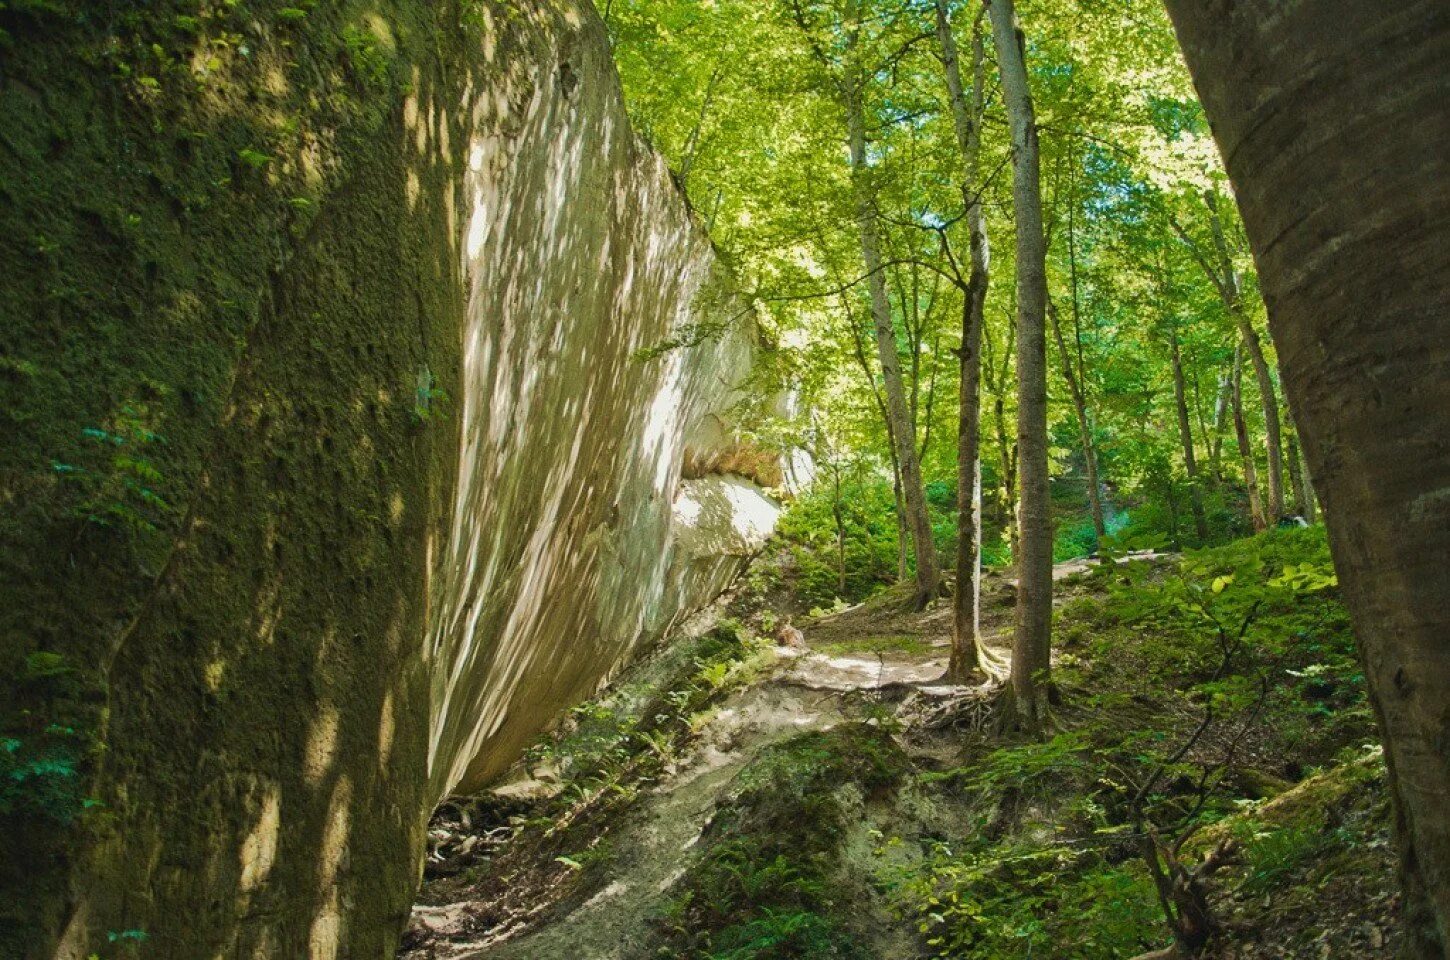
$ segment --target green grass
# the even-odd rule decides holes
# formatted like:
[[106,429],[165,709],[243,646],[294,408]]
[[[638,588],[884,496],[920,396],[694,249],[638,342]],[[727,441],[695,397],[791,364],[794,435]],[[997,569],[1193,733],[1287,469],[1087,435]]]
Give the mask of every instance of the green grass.
[[847,656],[855,654],[884,654],[929,655],[935,652],[929,640],[920,636],[906,635],[888,635],[827,641],[811,645],[813,650],[831,656]]

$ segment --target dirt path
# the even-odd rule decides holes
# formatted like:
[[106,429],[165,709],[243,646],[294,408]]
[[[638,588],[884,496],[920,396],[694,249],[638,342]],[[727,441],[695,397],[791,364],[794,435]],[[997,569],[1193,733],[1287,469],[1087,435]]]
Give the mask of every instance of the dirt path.
[[464,936],[475,905],[465,901],[415,908],[414,923],[430,928],[437,937],[427,950],[405,955],[430,960],[633,960],[649,948],[654,920],[666,910],[672,886],[719,800],[734,777],[768,746],[801,733],[826,730],[862,714],[865,693],[894,685],[927,683],[941,674],[943,660],[896,653],[851,656],[778,648],[776,664],[766,676],[730,696],[716,711],[670,774],[627,812],[608,836],[608,860],[591,865],[590,892],[585,898],[538,904],[530,914],[480,936]]
[[[720,704],[668,771],[610,827],[604,854],[591,856],[583,889],[557,891],[478,934],[471,933],[487,906],[467,899],[415,908],[413,926],[430,930],[428,947],[403,955],[413,960],[632,960],[647,955],[659,919],[668,909],[673,884],[680,877],[705,826],[735,777],[769,746],[802,733],[828,730],[845,721],[863,719],[888,696],[899,717],[907,701],[918,718],[938,703],[974,694],[971,688],[938,684],[947,664],[950,641],[950,608],[945,602],[921,613],[902,609],[897,598],[888,593],[869,602],[800,624],[807,649],[776,648],[773,666]],[[1013,585],[994,574],[984,581],[983,628],[992,644],[1005,651],[1010,644]],[[914,738],[913,752],[926,763],[950,763],[951,739]],[[1087,570],[1081,562],[1059,565],[1054,574],[1062,578]]]
[[522,934],[498,945],[438,954],[442,958],[496,958],[502,960],[579,960],[583,957],[613,960],[638,957],[649,946],[652,919],[665,910],[670,890],[726,786],[767,745],[804,731],[827,729],[846,718],[838,693],[822,693],[783,679],[772,679],[738,692],[721,707],[677,772],[634,808],[612,834],[609,845],[614,855],[593,881],[598,890],[577,906],[553,915]]

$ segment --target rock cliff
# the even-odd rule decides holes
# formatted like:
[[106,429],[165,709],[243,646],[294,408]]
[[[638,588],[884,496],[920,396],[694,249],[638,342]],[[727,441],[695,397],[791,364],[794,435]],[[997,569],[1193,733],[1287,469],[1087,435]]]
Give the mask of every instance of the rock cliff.
[[737,442],[759,335],[661,161],[630,130],[601,22],[587,2],[387,2],[365,4],[167,4],[97,17],[85,3],[20,4],[0,12],[0,208],[5,317],[0,325],[0,701],[3,840],[0,954],[83,959],[138,943],[148,959],[389,956],[412,898],[429,810],[445,792],[499,773],[548,720],[725,586],[771,528],[775,509],[756,481],[775,482],[771,462]]

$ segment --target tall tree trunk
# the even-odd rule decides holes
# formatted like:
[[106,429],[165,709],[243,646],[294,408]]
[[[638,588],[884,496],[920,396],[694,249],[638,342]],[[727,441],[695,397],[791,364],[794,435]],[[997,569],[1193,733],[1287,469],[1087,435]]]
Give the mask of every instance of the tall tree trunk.
[[1171,359],[1178,424],[1186,471],[1190,489],[1196,536],[1200,546],[1208,541],[1208,532],[1186,393],[1186,383],[1182,363],[1180,346],[1176,330],[1170,328]]
[[1224,300],[1239,329],[1253,367],[1263,410],[1267,451],[1268,521],[1273,524],[1284,515],[1284,507],[1281,420],[1274,382],[1260,340],[1243,302],[1240,282],[1229,251],[1217,205],[1217,195],[1211,190],[1205,192],[1205,201],[1209,208],[1212,233],[1223,279]]
[[1070,181],[1074,187],[1070,194],[1067,229],[1072,315],[1076,353],[1076,365],[1066,346],[1055,311],[1049,300],[1048,307],[1055,336],[1076,409],[1088,483],[1089,502],[1097,539],[1100,544],[1106,537],[1106,530],[1098,456],[1087,406],[1087,388],[1081,331],[1081,322],[1075,235],[1075,215],[1077,200],[1075,189],[1076,179],[1070,173]]
[[1233,380],[1233,363],[1220,379],[1215,408],[1215,420],[1210,449],[1210,471],[1216,483],[1222,484],[1224,478],[1222,462],[1223,441],[1229,423]]
[[[1020,552],[1017,545],[1016,500],[1016,447],[1009,441],[1006,428],[1005,403],[1010,371],[1015,357],[1015,336],[1010,332],[1005,336],[1000,361],[995,352],[995,340],[990,329],[984,325],[983,334],[982,380],[987,392],[991,395],[993,433],[1000,467],[997,494],[999,510],[1004,519],[1004,529],[1008,537],[1011,561],[1014,567]],[[1015,312],[1015,287],[1013,293],[1013,309]]]
[[1302,518],[1306,516],[1308,509],[1305,493],[1304,474],[1302,469],[1299,444],[1296,436],[1292,433],[1287,440],[1288,469],[1295,513]]
[[994,394],[994,430],[1001,467],[1001,482],[999,490],[1000,507],[1006,519],[1010,557],[1014,571],[1020,555],[1019,533],[1020,529],[1017,519],[1017,447],[1008,440],[1004,405],[1006,399],[999,393]]
[[1315,488],[1304,446],[1301,442],[1298,454],[1300,461],[1300,471],[1303,482],[1305,503],[1303,516],[1309,524],[1317,523],[1318,506]]
[[973,82],[970,99],[962,81],[959,55],[949,17],[947,0],[935,0],[936,26],[958,144],[963,158],[964,179],[963,188],[970,241],[970,271],[963,297],[961,327],[958,438],[956,585],[953,600],[953,645],[946,678],[963,682],[979,672],[998,678],[1004,674],[1003,666],[984,644],[980,635],[981,466],[980,461],[981,358],[985,302],[989,283],[990,251],[985,219],[979,195],[979,133],[982,110],[984,48],[979,19],[973,28]]
[[1003,91],[1012,132],[1017,286],[1018,462],[1020,497],[1018,516],[1021,553],[1017,566],[1018,582],[1012,663],[1012,693],[1018,721],[1029,730],[1039,730],[1046,719],[1052,601],[1052,529],[1047,433],[1046,320],[1047,293],[1038,137],[1021,32],[1017,28],[1013,0],[990,0],[989,7]]
[[1264,531],[1268,525],[1264,511],[1253,453],[1243,409],[1242,396],[1242,363],[1244,351],[1242,340],[1236,346],[1232,380],[1232,417],[1250,509],[1250,517],[1254,531]]
[[847,587],[846,554],[845,541],[846,537],[844,520],[841,478],[841,469],[839,463],[832,463],[833,491],[832,511],[836,535],[837,559],[837,596],[842,598],[846,596]]
[[898,536],[896,582],[905,583],[909,575],[909,554],[912,548],[912,540],[907,511],[904,501],[899,462],[893,446],[893,459],[894,471],[893,488]]
[[909,529],[902,497],[901,475],[897,452],[894,427],[885,400],[876,385],[874,372],[870,364],[861,335],[848,299],[843,297],[842,302],[853,337],[853,352],[871,390],[887,436],[898,539],[896,581],[903,582],[908,574]]
[[863,96],[863,73],[858,64],[859,27],[850,22],[852,56],[842,84],[850,147],[852,185],[864,268],[867,272],[874,327],[893,444],[900,470],[902,494],[911,531],[916,563],[915,606],[924,607],[938,592],[939,572],[912,423],[897,351],[895,330],[883,272],[878,231],[868,167]]
[[1357,630],[1372,698],[1382,725],[1396,815],[1410,957],[1443,960],[1450,952],[1450,700],[1450,437],[1444,426],[1450,406],[1450,125],[1450,6],[1442,0],[1167,0],[1183,47],[1233,183],[1258,269],[1291,406],[1297,416],[1312,476],[1324,502],[1342,591]]
[[1297,425],[1297,419],[1291,409],[1290,416],[1295,425],[1293,434],[1289,439],[1287,452],[1289,459],[1290,474],[1294,489],[1296,512],[1309,524],[1315,524],[1317,517],[1317,508],[1316,497],[1301,439],[1302,434]]
[[1106,537],[1106,528],[1101,496],[1096,450],[1088,414],[1086,398],[1074,363],[1063,336],[1055,305],[1049,300],[1047,306],[1047,312],[1061,359],[1065,379],[1068,385],[1078,424],[1081,447],[1084,455],[1087,495],[1096,535],[1100,544]]

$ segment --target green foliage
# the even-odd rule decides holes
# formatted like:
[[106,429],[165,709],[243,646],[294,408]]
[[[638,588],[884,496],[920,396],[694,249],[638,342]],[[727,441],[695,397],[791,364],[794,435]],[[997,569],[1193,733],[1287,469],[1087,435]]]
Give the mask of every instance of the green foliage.
[[154,459],[153,447],[166,441],[153,429],[159,418],[155,405],[139,401],[123,404],[108,427],[87,427],[80,432],[91,447],[79,465],[52,460],[52,472],[80,493],[71,515],[98,526],[115,527],[146,533],[157,531],[172,509],[158,491],[166,481]]
[[926,781],[946,780],[955,781],[985,797],[1000,796],[1007,792],[1040,789],[1048,782],[1062,783],[1089,767],[1083,755],[1089,745],[1087,736],[1079,731],[1064,731],[1045,741],[1028,743],[997,749],[968,767],[923,776]]
[[[761,308],[777,383],[799,401],[782,429],[822,467],[791,531],[791,547],[808,607],[860,600],[896,578],[894,500],[867,486],[891,488],[893,456],[883,420],[882,393],[837,85],[848,34],[867,80],[859,91],[871,135],[869,169],[895,343],[908,394],[937,548],[947,551],[954,542],[961,285],[969,239],[961,209],[964,169],[928,4],[862,4],[860,33],[852,32],[841,3],[809,2],[790,9],[740,0],[612,0],[606,17],[633,119],[667,158],[713,239]],[[1072,122],[1045,121],[1041,143],[1050,294],[1057,309],[1063,346],[1049,341],[1049,422],[1059,561],[1086,555],[1098,546],[1090,522],[1080,415],[1095,444],[1113,549],[1207,546],[1249,533],[1242,468],[1218,412],[1219,387],[1232,362],[1238,327],[1202,263],[1242,276],[1244,309],[1259,315],[1253,268],[1229,203],[1210,206],[1204,196],[1223,196],[1225,179],[1162,6],[1149,0],[1072,6],[1051,0],[1021,10],[1038,113]],[[985,562],[1003,563],[1014,506],[1013,264],[999,254],[1011,244],[1010,149],[989,30],[984,40],[984,114],[977,167],[993,258],[982,343],[981,456]],[[1267,466],[1257,385],[1249,377],[1244,406],[1261,479]],[[1179,363],[1198,476],[1191,480],[1178,429],[1173,358]],[[957,45],[964,61],[971,57],[973,18],[952,3]],[[849,503],[843,562],[833,519],[819,501]],[[1075,410],[1067,372],[1072,371],[1087,409]],[[1195,488],[1205,507],[1202,534],[1192,512]],[[1220,263],[1213,218],[1225,240]]]
[[238,158],[248,167],[255,170],[261,169],[273,161],[273,157],[261,151],[249,147],[238,151]]
[[411,414],[415,423],[427,423],[436,415],[435,406],[446,404],[448,400],[447,392],[439,388],[437,379],[425,364],[419,368],[414,393],[414,399]]
[[1072,523],[1060,523],[1056,530],[1053,555],[1054,562],[1061,562],[1091,555],[1099,547],[1095,528],[1089,516]]
[[[1339,760],[1342,748],[1364,742],[1374,731],[1347,617],[1338,599],[1323,529],[1285,529],[1167,561],[1104,565],[1088,576],[1091,593],[1058,611],[1054,639],[1064,652],[1057,678],[1065,693],[1060,720],[1071,725],[1049,739],[986,749],[955,770],[922,774],[919,783],[969,805],[975,826],[961,842],[930,844],[921,863],[883,868],[883,881],[936,956],[973,960],[1032,955],[1088,960],[1136,956],[1166,941],[1166,929],[1136,836],[1132,801],[1156,768],[1163,772],[1142,800],[1147,820],[1170,836],[1191,824],[1206,831],[1230,831],[1244,842],[1243,896],[1257,897],[1296,882],[1320,856],[1343,856],[1350,841],[1323,810],[1336,802],[1326,789],[1297,801],[1304,814],[1275,801],[1273,820],[1262,819],[1260,800],[1285,789],[1283,757],[1296,757],[1299,768]],[[1181,756],[1176,755],[1210,705],[1216,718],[1207,737]],[[1223,673],[1225,639],[1232,643],[1242,633],[1242,642]]]
[[1262,896],[1284,880],[1286,876],[1322,855],[1339,841],[1343,841],[1343,836],[1321,824],[1294,825],[1257,831],[1243,830],[1248,834],[1245,844],[1248,872],[1240,887],[1243,892],[1251,896]]
[[848,824],[849,790],[868,797],[893,789],[905,771],[905,759],[885,729],[854,723],[826,732],[808,733],[768,748],[737,776],[728,801],[719,805],[703,839],[707,851],[676,886],[676,902],[670,930],[673,956],[713,960],[756,958],[796,958],[867,957],[857,938],[851,936],[839,902],[846,894],[836,881],[839,843]]
[[[845,481],[838,500],[833,489],[819,487],[791,501],[777,525],[777,533],[789,553],[781,571],[789,578],[795,594],[807,605],[830,609],[837,599],[857,603],[895,580],[897,565],[897,526],[891,485],[870,479]],[[843,553],[845,584],[841,583]]]
[[[548,765],[566,784],[549,812],[557,816],[577,805],[589,805],[601,799],[632,801],[640,784],[657,775],[696,730],[696,716],[713,702],[751,677],[771,645],[747,633],[737,622],[726,620],[704,636],[666,651],[656,662],[647,662],[607,696],[574,707],[563,730],[540,740],[528,750],[525,760],[531,766]],[[540,825],[552,833],[554,820],[542,816]],[[568,857],[585,866],[589,858],[570,853]]]
[[1077,960],[1108,960],[1133,956],[1143,951],[1146,931],[1152,931],[1161,919],[1154,889],[1145,869],[1134,863],[1116,865],[1094,853],[1080,853],[1069,846],[1030,844],[979,847],[960,852],[938,844],[922,866],[909,873],[896,889],[899,907],[916,922],[931,955],[966,960],[996,960],[1003,957],[1038,956]]
[[[86,797],[81,768],[94,748],[91,732],[50,718],[46,709],[22,709],[17,715],[6,717],[6,731],[0,735],[0,818],[69,824],[82,812],[97,804]],[[33,651],[27,655],[15,680],[15,689],[22,703],[49,704],[76,698],[81,689],[81,680],[75,667],[64,656],[48,651]]]
[[342,35],[349,63],[355,75],[367,86],[379,89],[386,88],[391,81],[392,61],[387,50],[372,31],[359,26],[349,26],[343,29]]

